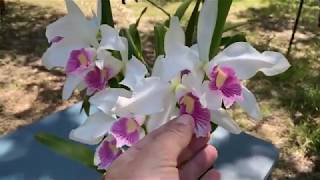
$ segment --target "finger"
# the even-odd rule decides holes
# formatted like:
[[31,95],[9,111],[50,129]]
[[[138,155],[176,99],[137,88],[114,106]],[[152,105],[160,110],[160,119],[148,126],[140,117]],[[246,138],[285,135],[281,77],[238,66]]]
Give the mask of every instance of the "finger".
[[192,117],[188,115],[183,115],[173,120],[156,130],[149,134],[136,145],[137,148],[150,148],[160,150],[171,156],[170,158],[178,159],[179,154],[190,144],[193,135],[194,129],[194,121]]
[[207,172],[201,179],[202,180],[220,180],[221,178],[221,176],[219,172],[215,170],[211,170]]
[[206,146],[209,140],[209,133],[207,137],[202,137],[198,138],[194,136],[193,136],[191,141],[187,148],[183,150],[183,151],[180,155],[178,161],[178,166],[180,166],[184,164],[187,161],[191,159],[201,150]]
[[203,174],[211,167],[213,166],[213,163],[217,157],[217,151],[213,146],[209,145],[208,145],[200,151],[196,156],[181,167],[180,171],[180,175],[181,179],[197,179]]

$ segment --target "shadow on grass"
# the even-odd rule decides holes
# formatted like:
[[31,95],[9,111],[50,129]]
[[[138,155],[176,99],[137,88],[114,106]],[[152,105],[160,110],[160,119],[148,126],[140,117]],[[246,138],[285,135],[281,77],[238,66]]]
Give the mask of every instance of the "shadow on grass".
[[26,65],[31,62],[36,61],[42,54],[48,46],[47,41],[45,37],[45,30],[47,25],[63,15],[59,13],[52,9],[40,7],[30,4],[22,2],[17,2],[7,1],[6,4],[6,13],[3,17],[0,26],[0,50],[3,51],[2,56],[8,56],[12,58],[10,59],[15,59],[15,56],[22,55],[27,55],[28,57],[24,63]]
[[[276,98],[280,103],[275,105],[279,108],[285,108],[291,115],[295,128],[293,135],[289,138],[298,146],[301,147],[308,141],[312,141],[305,150],[308,157],[320,157],[320,131],[316,131],[320,126],[319,118],[320,116],[320,85],[319,60],[320,54],[319,50],[320,42],[320,29],[318,26],[318,15],[319,11],[317,4],[307,3],[303,10],[301,20],[299,24],[298,31],[303,38],[296,37],[291,56],[288,58],[292,66],[288,71],[277,76],[271,77],[267,77],[259,72],[248,84],[249,89],[253,90],[258,99],[269,101]],[[251,8],[237,14],[238,17],[248,19],[248,24],[241,29],[248,32],[265,32],[267,39],[258,39],[254,46],[261,51],[266,50],[270,50],[279,51],[286,42],[279,42],[283,40],[274,39],[274,34],[284,32],[289,42],[290,37],[299,2],[286,0],[282,1],[273,0],[269,0],[269,6],[258,8]],[[283,177],[290,179],[319,179],[320,175],[319,158],[313,161],[315,166],[310,173],[302,173],[294,167],[293,163],[280,158],[277,167],[288,172],[292,172],[295,178]],[[271,48],[269,39],[280,44],[275,48]],[[301,138],[300,143],[298,138]]]
[[[250,17],[249,24],[255,24],[255,26],[250,26],[248,30],[256,30],[257,27],[262,28],[266,30],[269,30],[277,32],[281,32],[285,30],[290,30],[293,28],[293,24],[298,10],[299,1],[287,0],[280,1],[276,0],[269,0],[269,6],[261,8],[251,8],[238,14],[239,17]],[[320,28],[318,26],[318,16],[320,9],[319,5],[316,3],[310,3],[310,1],[306,1],[300,18],[298,30],[305,33],[308,32],[318,33]]]
[[[23,69],[30,72],[25,73],[32,76],[42,78],[46,77],[43,73],[48,73],[48,76],[58,76],[56,83],[54,78],[42,81],[39,79],[41,83],[26,82],[26,85],[23,90],[27,92],[34,93],[32,87],[38,86],[39,91],[37,97],[34,101],[35,105],[21,112],[12,114],[11,112],[0,111],[0,116],[1,114],[5,117],[9,117],[30,120],[31,117],[36,119],[45,116],[54,111],[63,104],[61,96],[61,88],[56,88],[55,86],[60,85],[64,78],[64,73],[59,70],[48,70],[38,62],[48,46],[48,43],[45,34],[46,26],[64,15],[51,8],[47,7],[46,8],[23,2],[6,1],[6,12],[0,23],[0,61],[0,65],[11,64],[16,67],[17,72],[18,70]],[[13,79],[25,78],[17,76]],[[11,82],[4,80],[4,84]],[[27,68],[20,68],[22,67],[29,67]]]

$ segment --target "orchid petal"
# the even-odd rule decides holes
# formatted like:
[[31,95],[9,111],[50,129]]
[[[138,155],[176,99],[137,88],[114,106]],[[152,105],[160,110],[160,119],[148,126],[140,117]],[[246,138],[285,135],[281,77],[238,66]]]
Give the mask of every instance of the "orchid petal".
[[191,49],[185,46],[181,45],[176,47],[174,52],[170,55],[167,55],[166,58],[162,59],[158,59],[158,61],[163,61],[161,62],[157,62],[157,63],[162,66],[156,67],[158,68],[159,76],[162,80],[167,81],[168,81],[172,80],[175,76],[179,75],[181,71],[186,70],[195,71],[200,68],[200,62],[197,57]]
[[101,23],[102,13],[102,9],[101,0],[97,0],[96,4],[97,2],[97,6],[96,13],[97,13],[96,17],[99,24]]
[[101,49],[112,50],[121,51],[119,52],[126,50],[126,46],[122,38],[119,34],[117,30],[106,24],[102,24],[104,25],[101,25],[100,30],[102,38],[100,43],[100,47],[99,50]]
[[[110,71],[109,78],[111,78],[117,75],[121,70],[123,66],[123,63],[119,60],[111,55],[111,53],[105,50],[99,50],[98,53],[97,58],[98,60],[102,60],[102,64],[101,62],[97,62],[101,64],[98,66],[102,66],[98,68],[102,69],[102,67],[107,67]],[[103,64],[103,66],[101,65]]]
[[235,134],[239,134],[241,131],[240,127],[237,124],[230,116],[227,111],[226,111],[223,109],[218,109],[220,110],[215,110],[211,111],[212,122],[216,123],[217,125],[222,127],[223,128],[227,130],[231,133]]
[[80,40],[87,44],[87,46],[92,45],[96,46],[98,43],[96,39],[96,34],[98,30],[98,26],[93,26],[86,18],[79,8],[74,2],[73,0],[67,0],[65,1],[68,11],[68,15],[65,16],[56,21],[48,26],[46,30],[46,36],[51,43],[52,39],[58,36],[65,38],[71,38]]
[[204,80],[202,89],[204,93],[204,95],[200,98],[201,104],[205,107],[206,107],[211,110],[216,110],[221,108],[222,102],[222,96],[221,92],[217,91],[212,91],[209,87],[209,81],[205,81]]
[[122,153],[121,149],[116,147],[116,143],[117,143],[116,139],[110,135],[106,137],[96,149],[94,156],[94,165],[96,165],[99,170],[105,170],[109,168],[113,161],[117,159],[121,154]]
[[262,115],[259,107],[255,97],[246,87],[242,86],[242,92],[243,100],[241,100],[237,101],[241,107],[242,108],[254,119],[256,120],[260,120],[262,119]]
[[186,75],[183,75],[181,82],[181,84],[185,87],[190,91],[191,90],[195,95],[200,96],[202,95],[202,85],[203,75],[205,74],[197,73],[190,73]]
[[207,61],[209,60],[209,52],[213,34],[215,29],[216,21],[218,14],[218,0],[205,0],[199,15],[198,27],[197,36],[198,41],[199,51],[200,60]]
[[149,133],[158,128],[166,123],[171,120],[172,115],[176,107],[176,100],[173,93],[169,92],[168,93],[163,100],[164,106],[164,111],[151,115],[150,116],[150,117],[146,123],[147,132]]
[[138,87],[140,83],[141,83],[148,71],[145,65],[135,57],[133,56],[131,60],[126,64],[126,69],[125,76],[124,80],[119,84],[122,84],[128,87],[132,90],[134,90],[137,85]]
[[76,49],[86,48],[88,46],[84,42],[68,38],[64,38],[57,44],[52,44],[51,47],[49,47],[43,55],[42,57],[42,61],[43,65],[47,67],[48,69],[52,69],[54,67],[61,67],[65,68],[71,52]]
[[210,63],[209,67],[212,68],[216,65],[225,66],[232,68],[235,72],[238,78],[243,80],[248,79],[255,75],[257,71],[262,71],[267,74],[272,75],[277,74],[286,70],[289,66],[288,62],[283,56],[278,53],[274,52],[269,52],[261,53],[252,47],[249,43],[243,42],[238,42],[231,45],[217,55]]
[[101,91],[100,91],[90,98],[89,101],[92,105],[94,105],[99,109],[105,113],[107,114],[111,112],[112,108],[114,108],[119,97],[120,96],[126,97],[130,97],[131,93],[128,91],[124,89],[118,88],[108,88]]
[[169,90],[169,84],[162,81],[159,78],[155,77],[151,77],[144,80],[143,81],[139,86],[135,87],[135,90],[131,98],[121,97],[119,97],[116,109],[116,113],[118,114],[122,114],[126,115],[131,113],[141,115],[147,115],[163,111],[163,100],[165,96]]
[[68,77],[67,75],[66,81],[63,88],[63,94],[62,96],[64,100],[65,100],[69,99],[73,92],[79,85],[83,80],[81,76],[73,75],[69,75]]
[[282,73],[288,69],[291,66],[285,56],[280,53],[270,51],[266,51],[262,53],[264,54],[263,55],[271,58],[269,59],[274,61],[273,62],[274,66],[273,66],[270,68],[263,68],[259,70],[264,73],[264,74],[268,76],[273,76]]
[[167,32],[166,33],[164,42],[164,46],[166,54],[169,55],[175,52],[176,47],[178,46],[185,45],[185,35],[183,30],[181,26],[180,25],[178,17],[174,17],[171,17],[170,24],[170,26]]
[[107,133],[108,132],[109,132],[112,125],[115,120],[113,117],[107,115],[100,111],[99,111],[94,114],[90,116],[89,117],[84,123],[77,128],[72,130],[69,135],[69,138],[75,141],[86,144],[93,145],[98,144]]
[[152,71],[152,76],[159,77],[163,76],[162,75],[163,64],[164,60],[164,56],[162,55],[161,55],[157,57],[154,64]]

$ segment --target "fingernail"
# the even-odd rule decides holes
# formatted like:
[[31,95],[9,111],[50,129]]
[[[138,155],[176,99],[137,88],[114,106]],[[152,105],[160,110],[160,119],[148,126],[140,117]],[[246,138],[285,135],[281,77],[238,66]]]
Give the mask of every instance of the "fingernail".
[[183,116],[182,114],[179,118],[178,116],[177,122],[180,123],[184,124],[191,125],[194,127],[194,121],[192,116],[185,114]]

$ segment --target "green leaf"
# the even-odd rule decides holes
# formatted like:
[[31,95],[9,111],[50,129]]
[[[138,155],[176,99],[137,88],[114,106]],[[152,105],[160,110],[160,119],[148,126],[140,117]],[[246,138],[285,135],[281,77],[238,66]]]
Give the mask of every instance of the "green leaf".
[[232,44],[236,42],[245,42],[247,41],[246,38],[245,34],[241,33],[242,34],[235,34],[237,35],[223,37],[221,40],[220,46],[224,46],[224,48],[225,48]]
[[165,26],[161,24],[156,24],[158,25],[155,25],[154,29],[154,33],[155,47],[156,57],[158,57],[160,55],[165,55],[164,46],[164,44],[165,34],[167,30]]
[[113,19],[111,6],[110,1],[111,0],[101,0],[101,24],[107,24],[111,26],[112,27],[114,27],[114,23]]
[[143,57],[142,47],[139,33],[135,25],[133,24],[134,25],[130,25],[128,30],[124,29],[121,30],[120,33],[123,36],[127,38],[129,47],[129,59],[130,57],[131,59],[132,55],[136,56],[136,57],[141,60],[145,59]]
[[241,22],[237,23],[231,24],[226,23],[224,28],[223,32],[227,32],[233,30],[237,28],[248,24],[248,22]]
[[[183,16],[193,0],[184,0],[179,6],[174,14],[175,17],[176,15],[179,19],[180,20]],[[168,27],[170,23],[169,24],[170,19],[169,19],[167,20],[166,20],[164,24]]]
[[190,47],[191,46],[192,46],[194,36],[196,27],[198,22],[199,11],[199,7],[202,0],[197,0],[197,1],[194,8],[191,16],[187,26],[185,36],[186,34],[186,45]]
[[174,15],[175,16],[176,16],[180,19],[181,19],[190,5],[193,0],[185,0],[185,1],[181,3],[179,7],[177,9]]
[[80,110],[80,113],[84,110],[87,116],[91,115],[90,114],[90,107],[91,105],[89,101],[90,96],[85,95],[83,99],[82,106]]
[[212,122],[210,122],[211,126],[211,132],[209,133],[213,133],[218,127],[218,125]]
[[146,12],[148,8],[146,7],[141,11],[140,15],[136,21],[135,25],[138,27],[139,26],[140,20],[142,17]]
[[121,30],[120,33],[123,36],[127,38],[129,46],[129,58],[133,57],[131,56],[133,55],[139,59],[144,62],[143,51],[141,40],[139,32],[137,28],[139,24],[140,20],[145,13],[147,9],[147,7],[145,7],[140,14],[135,24],[132,24],[130,25],[128,30],[124,29]]
[[67,157],[71,159],[79,162],[88,167],[96,169],[96,168],[93,163],[94,155],[94,153],[87,147],[81,144],[68,140],[61,138],[51,134],[45,133],[39,133],[35,135],[35,139],[42,144],[47,146],[49,148],[55,152],[59,154]]
[[214,57],[218,52],[219,51],[220,43],[222,38],[222,34],[224,30],[224,28],[229,11],[232,3],[232,0],[219,0],[218,3],[218,13],[217,20],[215,28],[212,39],[210,50],[210,59]]

